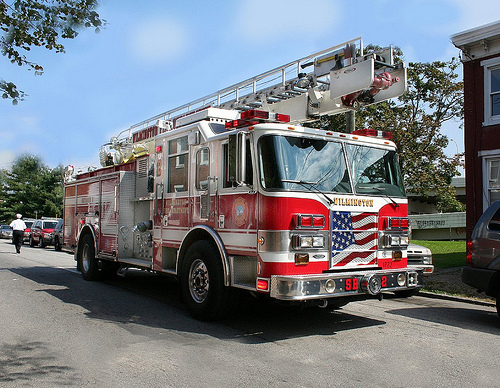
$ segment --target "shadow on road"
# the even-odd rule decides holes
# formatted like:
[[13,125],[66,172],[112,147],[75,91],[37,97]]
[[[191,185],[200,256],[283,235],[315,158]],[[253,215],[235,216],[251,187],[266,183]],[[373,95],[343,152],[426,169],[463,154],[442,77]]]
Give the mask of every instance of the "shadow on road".
[[89,318],[115,322],[132,332],[140,330],[137,325],[213,336],[219,339],[251,343],[273,342],[293,338],[322,335],[333,335],[342,331],[386,324],[382,321],[346,313],[339,310],[312,308],[302,309],[267,300],[256,300],[248,296],[242,297],[236,311],[229,318],[216,322],[200,322],[190,317],[180,299],[178,282],[172,277],[154,275],[144,271],[134,270],[128,271],[126,277],[104,282],[87,282],[78,274],[51,267],[31,267],[27,268],[10,268],[12,272],[29,279],[39,284],[38,292],[46,292],[66,303],[78,305],[85,309]]
[[59,385],[65,385],[70,386],[75,378],[72,368],[62,365],[57,365],[57,357],[51,354],[49,348],[45,343],[37,341],[23,341],[15,343],[0,345],[0,382],[7,383],[17,382],[16,384],[33,382],[45,378],[52,380],[54,386]]
[[424,307],[416,306],[412,308],[408,308],[392,310],[387,311],[387,313],[421,320],[433,323],[456,327],[462,329],[466,329],[483,332],[489,334],[500,334],[500,320],[494,308],[489,311],[484,309],[480,309],[473,305],[468,305],[464,304],[464,307],[455,308],[451,307]]

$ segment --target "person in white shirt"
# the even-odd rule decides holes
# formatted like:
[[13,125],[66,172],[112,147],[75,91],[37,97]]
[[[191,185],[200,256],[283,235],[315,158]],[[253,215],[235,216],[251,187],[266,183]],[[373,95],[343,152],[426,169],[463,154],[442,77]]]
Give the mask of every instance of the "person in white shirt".
[[21,220],[22,216],[21,214],[16,214],[16,220],[12,221],[9,226],[13,229],[13,239],[16,250],[17,253],[20,254],[21,247],[23,243],[23,240],[24,232],[27,227],[23,220],[22,219]]

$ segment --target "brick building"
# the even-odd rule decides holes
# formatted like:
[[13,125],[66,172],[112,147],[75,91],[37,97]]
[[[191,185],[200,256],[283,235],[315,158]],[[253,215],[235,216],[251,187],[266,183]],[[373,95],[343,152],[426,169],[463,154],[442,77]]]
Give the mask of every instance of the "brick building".
[[500,21],[452,35],[451,39],[454,45],[462,51],[464,82],[465,134],[466,176],[466,235],[470,235],[475,224],[485,209],[493,202],[500,199]]

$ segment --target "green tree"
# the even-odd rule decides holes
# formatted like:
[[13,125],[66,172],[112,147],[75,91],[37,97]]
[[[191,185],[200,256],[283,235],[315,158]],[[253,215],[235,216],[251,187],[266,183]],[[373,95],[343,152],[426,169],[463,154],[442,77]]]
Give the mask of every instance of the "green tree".
[[[356,112],[356,128],[370,128],[392,132],[394,141],[398,146],[402,171],[408,192],[427,197],[436,196],[438,210],[444,212],[464,210],[463,205],[456,199],[451,179],[459,173],[458,169],[462,164],[463,154],[457,154],[450,157],[446,155],[445,150],[450,141],[441,131],[442,126],[446,121],[455,120],[459,129],[463,118],[463,83],[459,81],[456,71],[460,63],[455,57],[446,62],[440,61],[429,63],[409,63],[408,68],[408,87],[407,92],[395,100],[367,106]],[[319,120],[320,127],[331,130],[346,131],[344,114],[327,118]]]
[[[2,34],[0,38],[0,52],[9,59],[11,63],[21,66],[26,66],[37,75],[43,74],[43,68],[40,64],[30,61],[25,54],[30,51],[32,47],[43,47],[48,50],[54,50],[58,53],[65,53],[65,48],[60,39],[74,39],[78,34],[78,29],[85,27],[94,27],[96,32],[106,23],[95,10],[98,4],[96,0],[16,0],[10,5],[4,0],[0,0],[0,27]],[[17,88],[17,84],[0,79],[0,90],[4,99],[11,99],[13,104],[17,104],[19,100],[23,100],[26,94]]]
[[10,171],[4,170],[0,170],[0,181],[1,185],[0,192],[0,221],[4,223],[14,219],[16,213],[21,213],[24,217],[31,218],[44,216],[59,217],[62,215],[63,195],[62,187],[63,167],[59,166],[53,169],[43,164],[39,157],[32,155],[23,155],[15,161]]

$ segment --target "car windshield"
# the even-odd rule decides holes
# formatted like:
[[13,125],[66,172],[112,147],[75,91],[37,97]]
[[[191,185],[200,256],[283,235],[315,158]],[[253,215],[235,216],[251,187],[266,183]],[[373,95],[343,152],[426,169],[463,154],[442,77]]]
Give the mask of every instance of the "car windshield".
[[31,227],[33,223],[32,221],[25,221],[26,226],[27,228],[31,228]]
[[368,194],[375,195],[380,193],[391,196],[405,196],[404,186],[400,170],[396,152],[391,150],[381,149],[365,146],[346,144],[346,148],[349,162],[352,167],[353,180],[357,194]]
[[[361,145],[347,144],[343,147],[341,142],[318,139],[288,136],[265,135],[260,138],[258,143],[260,175],[260,180],[264,189],[271,190],[319,191],[323,192],[352,193],[376,195],[405,196],[404,188],[396,152],[392,150],[382,149]],[[354,190],[350,182],[355,184]]]
[[47,221],[43,223],[43,227],[41,228],[46,229],[54,229],[57,223],[58,222],[52,221]]
[[275,136],[270,135],[259,138],[260,177],[262,186],[266,189],[282,189],[308,191],[312,187],[320,191],[352,193],[352,191],[346,166],[346,161],[341,143],[319,139],[285,136]]

